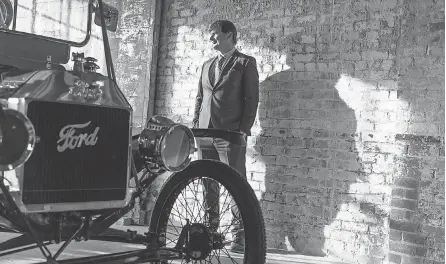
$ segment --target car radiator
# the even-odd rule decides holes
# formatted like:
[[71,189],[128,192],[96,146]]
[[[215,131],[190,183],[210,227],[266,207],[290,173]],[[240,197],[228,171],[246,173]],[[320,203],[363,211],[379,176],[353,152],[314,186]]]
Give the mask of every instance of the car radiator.
[[43,204],[76,203],[124,200],[126,195],[128,182],[128,163],[131,117],[131,112],[127,109],[68,103],[41,101],[29,101],[27,108],[27,115],[35,126],[37,141],[33,154],[25,164],[23,171],[22,200],[24,205]]

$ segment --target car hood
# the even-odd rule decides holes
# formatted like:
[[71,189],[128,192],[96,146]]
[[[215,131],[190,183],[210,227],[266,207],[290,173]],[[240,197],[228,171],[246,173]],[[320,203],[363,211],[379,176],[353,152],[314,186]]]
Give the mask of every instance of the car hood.
[[98,73],[51,70],[31,71],[15,70],[0,72],[0,98],[4,99],[15,98],[20,98],[59,102],[64,102],[105,106],[132,109],[124,95],[114,81],[107,77]]

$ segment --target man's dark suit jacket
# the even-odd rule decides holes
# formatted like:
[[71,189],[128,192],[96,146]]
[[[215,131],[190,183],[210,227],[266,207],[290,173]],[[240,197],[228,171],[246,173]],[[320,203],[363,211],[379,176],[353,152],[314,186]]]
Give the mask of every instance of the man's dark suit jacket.
[[208,128],[210,119],[214,128],[229,130],[241,131],[251,136],[251,129],[254,123],[258,106],[259,98],[259,77],[255,58],[251,57],[236,50],[228,60],[214,86],[210,83],[209,76],[209,71],[213,62],[216,61],[217,57],[209,60],[203,64],[196,100],[194,116],[194,127],[203,128]]

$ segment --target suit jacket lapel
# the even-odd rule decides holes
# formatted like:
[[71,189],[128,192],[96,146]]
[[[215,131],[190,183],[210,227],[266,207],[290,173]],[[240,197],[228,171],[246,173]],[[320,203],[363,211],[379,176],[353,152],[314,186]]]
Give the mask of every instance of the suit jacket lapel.
[[209,83],[209,87],[213,87],[213,85],[210,81],[209,73],[211,69],[211,67],[210,67],[216,59],[217,57],[215,58],[205,65],[203,71],[204,79],[203,81],[207,83],[208,85]]
[[214,89],[218,86],[221,80],[222,76],[224,76],[227,72],[232,66],[234,64],[236,57],[237,59],[238,52],[239,51],[235,50],[231,57],[229,59],[224,66],[221,73],[220,74],[218,79],[215,84]]

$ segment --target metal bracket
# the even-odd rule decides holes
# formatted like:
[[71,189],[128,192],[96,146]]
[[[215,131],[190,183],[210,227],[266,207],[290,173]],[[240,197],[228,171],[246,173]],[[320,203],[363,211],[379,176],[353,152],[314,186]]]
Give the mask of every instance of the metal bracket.
[[52,68],[52,62],[51,64],[52,60],[52,56],[50,55],[48,55],[47,58],[46,68],[47,70],[51,70]]
[[[0,180],[0,188],[2,192],[5,197],[7,202],[14,212],[18,214],[22,220],[26,225],[27,230],[32,238],[34,239],[45,258],[47,258],[51,257],[51,253],[44,243],[36,236],[35,232],[28,221],[15,202],[10,193],[8,188],[7,188],[2,180],[1,182]],[[3,179],[4,175],[4,171],[0,171],[0,179]]]

